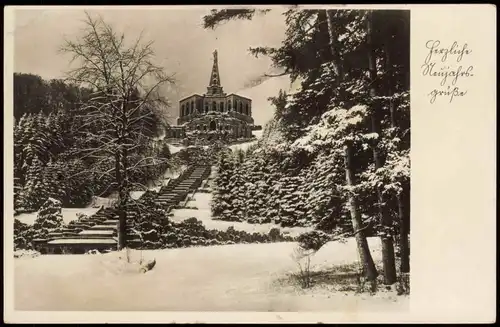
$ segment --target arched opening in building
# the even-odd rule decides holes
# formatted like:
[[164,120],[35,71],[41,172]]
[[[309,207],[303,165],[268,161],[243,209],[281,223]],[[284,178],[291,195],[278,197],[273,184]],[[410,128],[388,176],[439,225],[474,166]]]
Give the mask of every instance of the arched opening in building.
[[215,131],[217,127],[215,121],[211,121],[209,127],[211,131]]
[[217,111],[216,103],[214,100],[212,103],[212,111]]
[[194,112],[194,101],[191,101],[190,108],[190,114],[193,114]]
[[231,111],[231,102],[229,99],[227,105],[227,110],[230,111]]
[[181,116],[184,116],[186,114],[184,113],[185,109],[184,105],[185,104],[181,105]]
[[220,111],[223,112],[224,112],[224,102],[221,102],[220,105]]
[[209,109],[209,107],[208,103],[206,104],[205,105],[205,113],[208,113]]
[[239,104],[239,113],[241,114],[243,111],[243,104],[241,101]]
[[245,106],[245,114],[248,115],[249,115],[249,107],[248,102]]

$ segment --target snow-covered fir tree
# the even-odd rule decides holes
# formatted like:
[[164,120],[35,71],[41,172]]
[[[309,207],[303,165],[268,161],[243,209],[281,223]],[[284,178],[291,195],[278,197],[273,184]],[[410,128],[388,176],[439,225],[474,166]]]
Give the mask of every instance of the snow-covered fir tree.
[[49,232],[56,231],[62,227],[63,225],[61,201],[51,198],[44,202],[39,211],[36,219],[34,223],[33,227],[37,232],[39,237],[45,237]]
[[43,172],[44,168],[42,162],[35,156],[32,160],[31,165],[29,166],[26,179],[27,181],[19,195],[20,206],[27,210],[35,211],[45,202],[48,197],[50,192],[47,181],[45,180]]
[[221,151],[218,158],[216,166],[216,175],[213,182],[213,197],[211,203],[212,216],[226,219],[231,217],[232,213],[231,201],[233,196],[232,191],[229,187],[231,181],[231,177],[234,172],[235,165],[232,153],[225,151]]

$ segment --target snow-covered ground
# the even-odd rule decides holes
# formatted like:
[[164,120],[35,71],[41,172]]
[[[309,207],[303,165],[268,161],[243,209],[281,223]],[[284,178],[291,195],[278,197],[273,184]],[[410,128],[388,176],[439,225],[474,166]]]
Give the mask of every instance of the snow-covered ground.
[[[374,295],[341,290],[334,282],[320,283],[308,289],[301,289],[289,276],[298,272],[297,262],[293,256],[297,243],[290,243],[246,244],[159,250],[120,252],[92,255],[48,255],[38,256],[26,255],[15,259],[14,302],[15,310],[128,311],[255,311],[270,312],[329,311],[355,312],[364,311],[404,311],[409,309],[409,297],[398,296],[393,292],[379,292]],[[242,222],[228,222],[212,220],[210,210],[211,193],[196,193],[186,206],[198,208],[174,210],[172,219],[178,222],[194,216],[202,221],[207,228],[225,230],[231,225],[238,230],[267,233],[275,224],[254,225]],[[355,240],[351,239],[346,243],[330,242],[311,258],[311,271],[323,271],[346,266],[355,267],[359,264]],[[380,242],[378,238],[370,238],[369,243],[375,262],[380,262]],[[154,269],[144,274],[139,272],[141,258],[145,260],[157,260]],[[306,230],[306,228],[280,228],[294,236]],[[127,255],[132,263],[126,263]]]
[[252,132],[254,136],[255,136],[257,140],[254,141],[242,143],[240,144],[236,144],[229,146],[233,151],[237,149],[246,150],[251,146],[257,143],[258,142],[256,141],[262,137],[262,130],[258,130],[260,131],[254,131]]
[[254,136],[258,139],[260,139],[262,137],[263,131],[264,130],[257,130],[252,132]]
[[170,153],[172,154],[176,153],[185,148],[186,147],[171,145],[173,144],[169,144]]
[[[84,214],[88,216],[95,214],[100,208],[87,207],[89,208],[62,208],[62,216],[63,220],[66,224],[72,221],[77,219],[77,214],[80,213]],[[14,217],[24,223],[29,225],[33,225],[37,217],[37,211],[32,213],[23,213]]]
[[[225,230],[232,225],[237,230],[245,231],[251,233],[255,232],[264,233],[268,233],[270,229],[278,227],[282,232],[287,233],[291,236],[297,236],[304,232],[311,230],[311,228],[303,227],[284,228],[277,225],[269,223],[267,224],[251,224],[244,222],[233,222],[217,220],[213,220],[211,215],[210,204],[212,197],[212,193],[195,193],[193,199],[187,202],[186,208],[172,210],[173,217],[170,218],[174,221],[182,221],[189,218],[194,217],[203,222],[204,226],[208,229]],[[197,209],[186,209],[195,207]]]
[[[409,297],[399,297],[391,292],[381,292],[374,295],[333,290],[332,286],[323,284],[304,290],[287,281],[288,274],[297,272],[296,262],[292,259],[295,243],[233,245],[145,251],[135,251],[130,254],[131,261],[137,262],[141,256],[146,260],[157,259],[154,269],[144,274],[139,272],[139,265],[126,262],[124,252],[93,255],[49,255],[33,257],[28,256],[14,259],[15,273],[15,310],[85,311],[89,310],[118,311],[122,310],[135,311],[271,311],[275,312],[306,311],[395,311],[408,310]],[[351,239],[347,244],[329,243],[313,257],[312,266],[314,270],[321,270],[347,264],[356,264],[358,259],[355,242]],[[369,243],[375,260],[380,261],[380,245],[378,239],[370,239]]]

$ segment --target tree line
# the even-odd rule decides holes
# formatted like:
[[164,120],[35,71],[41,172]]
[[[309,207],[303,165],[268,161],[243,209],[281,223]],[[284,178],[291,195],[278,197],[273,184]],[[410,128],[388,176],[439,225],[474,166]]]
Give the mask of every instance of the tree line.
[[63,80],[46,81],[38,76],[30,74],[14,74],[14,109],[15,123],[14,140],[15,208],[19,211],[36,211],[49,197],[61,201],[63,206],[82,206],[88,204],[93,196],[103,196],[114,192],[118,193],[117,205],[120,218],[119,249],[125,246],[125,224],[128,207],[135,205],[130,196],[130,191],[137,188],[144,189],[147,182],[160,176],[171,163],[168,145],[154,140],[167,126],[164,117],[164,110],[168,103],[159,93],[159,87],[165,83],[174,83],[173,79],[165,73],[163,68],[155,65],[152,44],[141,39],[131,40],[118,33],[100,17],[93,17],[87,14],[81,33],[74,40],[65,40],[60,50],[71,55],[74,65]]
[[[286,25],[285,36],[279,48],[261,46],[249,49],[256,56],[269,56],[275,66],[293,81],[300,80],[301,87],[290,95],[283,91],[271,100],[275,108],[274,118],[264,129],[263,138],[239,165],[235,159],[220,158],[219,171],[229,171],[238,173],[221,173],[216,182],[213,212],[223,219],[273,219],[283,224],[312,224],[331,233],[346,233],[337,227],[348,220],[351,230],[350,235],[355,237],[365,276],[368,280],[375,280],[378,274],[365,237],[373,231],[382,241],[383,275],[385,284],[393,284],[397,279],[396,249],[400,256],[399,272],[409,273],[410,116],[409,107],[409,15],[409,11],[394,10],[304,10],[292,8],[283,13]],[[235,10],[214,10],[204,18],[204,27],[210,29],[234,19],[250,20],[266,11],[239,9]],[[235,189],[250,209],[236,210],[238,201],[232,200],[225,189],[238,185]],[[269,189],[274,182],[283,184],[273,189]],[[261,203],[274,207],[261,210]],[[238,170],[238,165],[246,167]]]

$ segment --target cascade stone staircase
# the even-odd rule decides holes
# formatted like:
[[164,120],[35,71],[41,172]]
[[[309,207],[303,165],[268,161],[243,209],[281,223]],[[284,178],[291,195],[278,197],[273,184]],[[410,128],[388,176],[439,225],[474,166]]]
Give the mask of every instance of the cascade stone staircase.
[[[78,254],[82,254],[90,250],[96,250],[101,251],[117,249],[118,212],[116,208],[101,208],[98,212],[87,218],[70,222],[65,228],[58,232],[50,233],[46,239],[42,239],[34,240],[35,248],[43,254],[60,254],[65,253]],[[177,179],[171,179],[168,184],[162,187],[158,193],[150,191],[145,192],[138,201],[147,197],[153,197],[154,201],[165,209],[167,213],[179,205],[180,202],[186,199],[187,195],[199,188],[204,180],[210,175],[211,166],[189,166]],[[140,245],[141,241],[138,235],[130,232],[127,235],[127,244],[132,247]],[[127,213],[128,222],[133,221],[139,212],[130,209]]]

